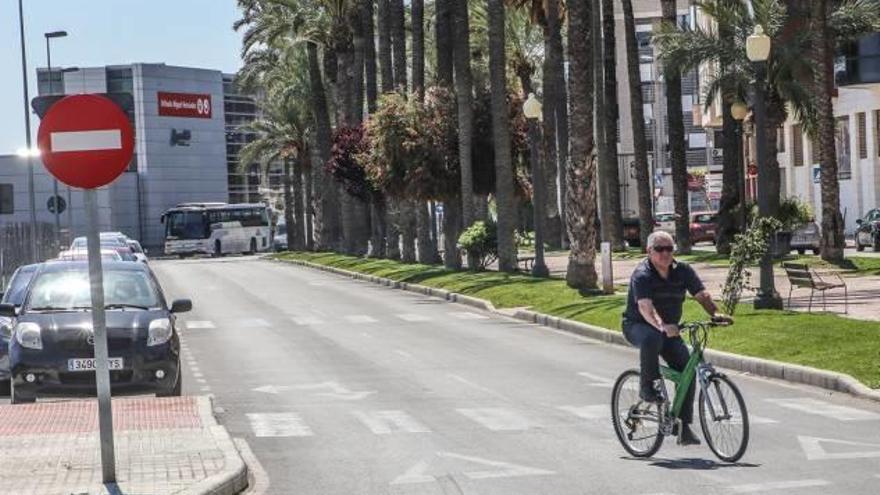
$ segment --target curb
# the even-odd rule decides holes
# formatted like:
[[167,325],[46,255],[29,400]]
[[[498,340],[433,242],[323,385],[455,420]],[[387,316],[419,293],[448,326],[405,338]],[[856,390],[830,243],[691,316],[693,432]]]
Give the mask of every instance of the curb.
[[[301,260],[273,260],[278,262],[294,264],[421,294],[442,298],[448,301],[463,304],[530,323],[534,323],[611,344],[632,347],[625,339],[622,333],[588,324],[522,309],[518,309],[512,314],[499,311],[488,301],[465,295],[415,284],[410,284],[375,276],[317,264]],[[704,354],[712,363],[720,367],[769,378],[809,385],[833,391],[845,393],[864,399],[880,402],[880,390],[873,390],[849,375],[795,364],[740,355],[709,349]]]
[[234,444],[230,436],[224,427],[218,424],[213,413],[212,396],[198,396],[200,416],[204,427],[208,429],[211,435],[224,454],[224,460],[227,467],[226,472],[209,477],[182,492],[188,495],[232,495],[239,494],[248,487],[248,472],[247,467]]

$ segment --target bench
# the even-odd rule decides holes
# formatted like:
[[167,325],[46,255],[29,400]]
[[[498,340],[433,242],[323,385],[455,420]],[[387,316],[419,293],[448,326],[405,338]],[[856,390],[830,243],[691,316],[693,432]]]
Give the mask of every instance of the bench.
[[534,264],[535,256],[525,256],[517,255],[517,266],[522,265],[522,271],[526,272],[530,272]]
[[833,289],[842,288],[844,291],[845,314],[848,314],[848,294],[846,284],[839,272],[824,272],[825,277],[834,276],[834,280],[823,278],[822,274],[805,264],[789,263],[783,263],[782,266],[786,273],[790,285],[790,289],[788,299],[788,306],[790,310],[792,291],[796,288],[809,288],[811,291],[808,312],[811,311],[813,297],[815,292],[818,291],[822,294],[823,304],[823,312],[826,308],[825,291]]

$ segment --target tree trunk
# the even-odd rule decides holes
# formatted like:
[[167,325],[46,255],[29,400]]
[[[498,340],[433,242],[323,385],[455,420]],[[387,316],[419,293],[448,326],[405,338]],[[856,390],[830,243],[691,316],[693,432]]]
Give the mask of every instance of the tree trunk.
[[503,0],[488,0],[489,46],[489,59],[491,98],[492,129],[495,153],[494,158],[496,177],[496,195],[498,219],[497,226],[498,250],[498,271],[513,272],[517,269],[516,252],[514,233],[516,218],[509,124],[509,114],[506,81],[505,28],[505,9]]
[[821,255],[824,260],[831,261],[843,260],[845,243],[843,219],[840,212],[840,194],[835,139],[835,122],[832,102],[833,68],[833,41],[828,31],[829,6],[827,0],[813,0],[812,13],[813,26],[811,30],[816,38],[812,52],[814,70],[814,79],[818,119],[818,134],[817,151],[820,164],[822,212],[822,230]]
[[417,240],[418,262],[424,264],[433,264],[437,262],[437,252],[434,250],[430,235],[431,223],[430,213],[426,202],[422,201],[416,201],[415,203],[417,226]]
[[543,119],[542,148],[544,159],[542,168],[546,194],[544,209],[544,222],[547,226],[545,239],[547,243],[556,248],[561,248],[561,240],[559,215],[556,188],[558,171],[557,166],[557,131],[556,112],[558,101],[558,90],[557,85],[559,77],[556,71],[564,68],[558,59],[561,55],[561,48],[556,50],[554,36],[559,36],[559,9],[558,0],[547,0],[546,5],[546,24],[544,28],[544,46],[545,54],[542,74],[543,98],[542,115]]
[[411,7],[412,52],[412,68],[413,90],[418,96],[419,100],[423,99],[425,87],[425,67],[424,10],[424,0],[412,0]]
[[[467,7],[467,0],[441,0],[437,3],[452,3],[454,35],[451,40],[455,72],[454,76],[457,104],[458,128],[458,146],[461,184],[461,203],[462,227],[466,228],[475,222],[475,215],[473,185],[473,169],[472,158],[474,118],[473,109],[473,81],[471,69],[471,61],[468,12]],[[455,236],[457,241],[458,234],[456,231]],[[440,57],[438,53],[438,67]]]
[[395,198],[386,198],[386,245],[385,254],[388,259],[397,261],[401,260],[400,241],[400,201]]
[[312,178],[312,166],[305,166],[304,177],[304,186],[305,226],[305,246],[308,251],[314,251],[314,230],[313,221],[314,209],[312,201],[312,189],[313,185]]
[[[685,148],[685,141],[682,104],[681,75],[678,71],[669,70],[664,67],[664,77],[666,85],[667,119],[669,146],[672,163],[672,176],[675,214],[677,214],[676,223],[676,242],[679,254],[687,254],[691,252],[691,247],[689,235],[689,212],[687,180],[688,173]],[[677,25],[676,0],[661,0],[663,21]]]
[[602,133],[605,139],[605,148],[602,160],[604,173],[600,173],[600,179],[606,184],[607,194],[607,209],[603,218],[603,227],[608,235],[604,238],[612,243],[612,249],[616,251],[625,250],[622,221],[619,168],[617,146],[618,139],[617,132],[619,113],[617,98],[616,57],[616,42],[613,0],[602,0],[603,56],[604,79],[603,84],[603,108],[604,112]]
[[312,167],[313,173],[313,189],[315,197],[313,206],[315,214],[314,225],[315,249],[320,250],[326,250],[334,247],[339,236],[339,226],[336,220],[338,213],[338,204],[334,186],[334,180],[324,171],[324,163],[329,160],[331,147],[331,129],[326,97],[318,54],[318,46],[308,41],[307,46],[309,65],[311,108],[315,124],[316,154],[319,162]]
[[284,216],[286,227],[286,232],[288,243],[288,249],[294,251],[302,251],[301,243],[297,244],[295,241],[297,232],[302,228],[301,219],[295,216],[294,211],[295,200],[291,190],[291,170],[290,159],[284,159],[283,164],[283,170],[284,174],[283,181],[283,188]]
[[[436,84],[440,86],[451,87],[453,83],[453,14],[452,16],[453,8],[457,11],[460,7],[454,3],[463,1],[465,10],[467,9],[467,0],[435,0],[435,31],[436,75],[437,79]],[[455,42],[460,45],[461,40],[456,38]]]
[[395,89],[406,95],[407,90],[407,74],[406,51],[405,20],[405,12],[403,0],[390,0],[391,11],[391,38],[393,50],[393,61]]
[[461,214],[458,201],[453,200],[444,204],[443,226],[444,236],[444,265],[446,269],[459,270],[462,268],[462,259],[457,244],[459,234],[462,229],[460,224]]
[[350,87],[352,92],[351,101],[352,105],[351,112],[352,125],[360,124],[363,120],[364,104],[364,93],[365,49],[365,43],[362,17],[360,8],[353,8],[351,13],[352,39],[352,49],[353,47],[352,59],[353,65],[348,69],[351,74],[351,78]]
[[[739,153],[741,153],[740,140],[737,130],[738,125],[731,114],[731,107],[732,103],[723,97],[722,102],[723,159],[723,170],[722,175],[723,183],[718,215],[716,249],[719,254],[730,254],[731,246],[735,235],[743,226],[739,225],[740,212],[739,208],[744,206],[744,198],[740,198],[739,189]],[[723,95],[731,93],[722,91]]]
[[622,0],[622,5],[625,27],[625,33],[632,128],[634,147],[634,159],[639,209],[640,243],[643,253],[646,248],[648,236],[653,232],[654,222],[651,189],[652,179],[649,167],[646,135],[645,130],[642,86],[639,68],[640,64],[632,4],[632,0]]
[[416,262],[416,225],[415,216],[416,213],[413,200],[403,200],[400,204],[400,215],[401,223],[400,228],[402,236],[402,254],[401,258],[404,263],[412,263]]
[[382,93],[387,93],[394,90],[391,36],[391,23],[390,0],[378,0],[377,19],[378,34],[379,64],[381,79],[381,89]]
[[587,2],[571,2],[568,8],[568,48],[570,67],[569,73],[571,104],[570,120],[571,128],[571,157],[566,173],[567,188],[564,208],[570,244],[569,261],[566,276],[567,285],[578,290],[596,289],[597,275],[595,267],[596,243],[597,232],[593,223],[596,207],[596,177],[595,162],[592,157],[594,151],[593,128],[593,84],[591,10]]
[[548,26],[550,30],[551,50],[556,67],[552,70],[556,77],[555,89],[556,93],[556,101],[554,105],[556,124],[557,154],[557,179],[559,190],[559,195],[557,201],[559,213],[559,223],[561,247],[564,249],[568,247],[565,208],[567,181],[566,177],[568,165],[570,144],[569,139],[569,103],[565,64],[565,53],[562,41],[562,31],[561,22],[557,19],[549,22]]
[[366,81],[366,96],[368,112],[371,114],[375,112],[377,107],[377,57],[375,41],[374,19],[373,6],[373,0],[360,0],[361,18],[364,43],[364,65]]
[[[305,247],[305,242],[304,238],[305,234],[305,215],[303,199],[303,182],[302,178],[303,166],[302,161],[305,157],[298,157],[294,160],[293,169],[293,176],[291,182],[291,186],[293,190],[291,199],[293,208],[292,214],[295,218],[296,229],[293,237],[288,236],[288,241],[292,241],[294,248],[298,251],[302,251]],[[289,206],[286,203],[285,210]]]
[[385,239],[386,231],[386,220],[385,201],[382,195],[378,193],[373,195],[370,207],[372,236],[368,256],[372,258],[384,258],[386,253],[386,243]]

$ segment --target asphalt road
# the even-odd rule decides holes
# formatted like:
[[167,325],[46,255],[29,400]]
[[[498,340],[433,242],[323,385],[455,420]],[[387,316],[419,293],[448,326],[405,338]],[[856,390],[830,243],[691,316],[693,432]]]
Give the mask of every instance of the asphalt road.
[[679,447],[669,440],[654,459],[639,460],[628,457],[613,434],[609,409],[611,381],[623,370],[636,364],[635,352],[481,312],[470,308],[303,268],[249,258],[160,261],[153,264],[169,298],[192,297],[195,311],[182,316],[186,349],[185,393],[213,393],[220,419],[234,437],[244,439],[266,474],[260,483],[271,493],[340,494],[734,494],[738,493],[877,494],[880,479],[880,406],[838,394],[732,373],[746,398],[753,422],[750,449],[737,466],[717,462],[707,446]]

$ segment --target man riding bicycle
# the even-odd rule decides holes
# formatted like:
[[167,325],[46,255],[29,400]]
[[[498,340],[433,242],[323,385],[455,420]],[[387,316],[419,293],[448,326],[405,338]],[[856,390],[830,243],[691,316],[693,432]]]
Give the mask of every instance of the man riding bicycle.
[[[685,263],[677,261],[673,258],[674,241],[671,235],[658,230],[649,236],[647,242],[648,256],[635,269],[631,278],[626,308],[622,322],[624,336],[632,344],[640,348],[640,398],[646,402],[657,403],[663,401],[653,382],[660,378],[659,355],[663,358],[673,370],[682,371],[688,362],[689,351],[678,333],[686,291],[692,295],[714,320],[730,320],[726,316],[719,314],[711,296],[692,267]],[[681,413],[682,429],[680,438],[682,445],[695,445],[701,443],[690,427],[693,417],[693,403],[695,387],[689,387]]]

